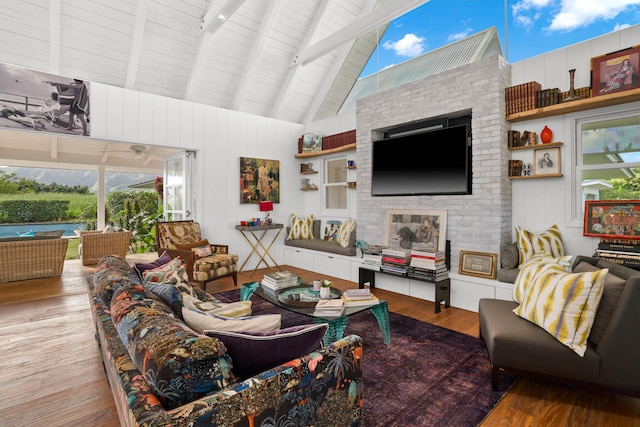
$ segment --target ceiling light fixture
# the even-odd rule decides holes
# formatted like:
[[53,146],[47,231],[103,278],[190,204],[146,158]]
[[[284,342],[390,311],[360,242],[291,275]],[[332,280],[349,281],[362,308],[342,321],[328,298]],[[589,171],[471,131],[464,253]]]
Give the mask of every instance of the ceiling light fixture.
[[130,149],[134,154],[139,155],[146,151],[146,147],[142,145],[132,145],[131,144]]

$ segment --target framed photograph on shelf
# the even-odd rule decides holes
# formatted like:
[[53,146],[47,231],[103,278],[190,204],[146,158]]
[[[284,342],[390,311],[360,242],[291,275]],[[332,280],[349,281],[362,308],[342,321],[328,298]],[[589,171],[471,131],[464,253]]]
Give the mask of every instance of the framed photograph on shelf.
[[543,144],[540,148],[534,148],[534,176],[542,176],[546,175],[553,176],[561,176],[561,154],[560,147],[545,148]]
[[308,133],[303,135],[303,152],[314,152],[322,150],[322,136],[317,133]]
[[638,76],[638,72],[640,68],[640,46],[637,46],[600,56],[591,59],[591,75],[592,97],[623,91],[640,87]]
[[411,249],[429,251],[445,251],[446,237],[446,211],[410,210],[387,210],[385,218],[385,232],[384,245],[390,247],[398,247],[406,249]]
[[636,200],[601,200],[597,201],[585,201],[583,234],[585,236],[640,240],[640,201]]
[[468,251],[460,250],[459,270],[459,274],[480,277],[490,279],[495,279],[497,268],[497,254]]

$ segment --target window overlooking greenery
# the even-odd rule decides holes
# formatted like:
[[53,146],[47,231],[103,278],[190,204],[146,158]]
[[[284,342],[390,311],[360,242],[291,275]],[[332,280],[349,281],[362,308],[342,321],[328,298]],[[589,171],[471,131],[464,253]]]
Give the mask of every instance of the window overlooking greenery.
[[582,197],[582,207],[579,212],[583,212],[585,200],[611,200],[640,199],[640,115],[635,114],[622,117],[619,115],[596,121],[588,121],[580,122],[578,126],[579,154],[576,167],[576,175],[580,181],[580,185]]
[[325,170],[324,177],[325,205],[325,209],[330,210],[343,209],[347,209],[347,193],[346,182],[347,180],[346,157],[342,157],[338,158],[328,159],[324,161]]

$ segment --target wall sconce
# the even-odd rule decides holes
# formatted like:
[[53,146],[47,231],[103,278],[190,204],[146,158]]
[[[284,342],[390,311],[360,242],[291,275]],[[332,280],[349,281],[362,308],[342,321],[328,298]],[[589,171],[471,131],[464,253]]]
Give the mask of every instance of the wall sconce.
[[267,212],[264,222],[265,224],[270,225],[272,221],[270,217],[270,213],[273,209],[273,202],[271,201],[260,201],[259,208],[261,212]]

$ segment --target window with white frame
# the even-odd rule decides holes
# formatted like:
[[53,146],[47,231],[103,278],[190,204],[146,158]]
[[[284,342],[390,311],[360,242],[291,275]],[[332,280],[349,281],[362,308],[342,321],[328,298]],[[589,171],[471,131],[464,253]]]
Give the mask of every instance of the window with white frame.
[[576,171],[575,176],[576,186],[579,190],[581,207],[575,211],[581,219],[586,200],[615,200],[640,199],[640,110],[619,113],[588,119],[577,120],[576,132],[577,146]]
[[347,161],[346,157],[338,157],[324,160],[324,180],[323,184],[324,190],[324,208],[327,210],[344,210],[348,209],[347,202],[348,201],[346,184],[347,182],[347,171],[346,167]]

